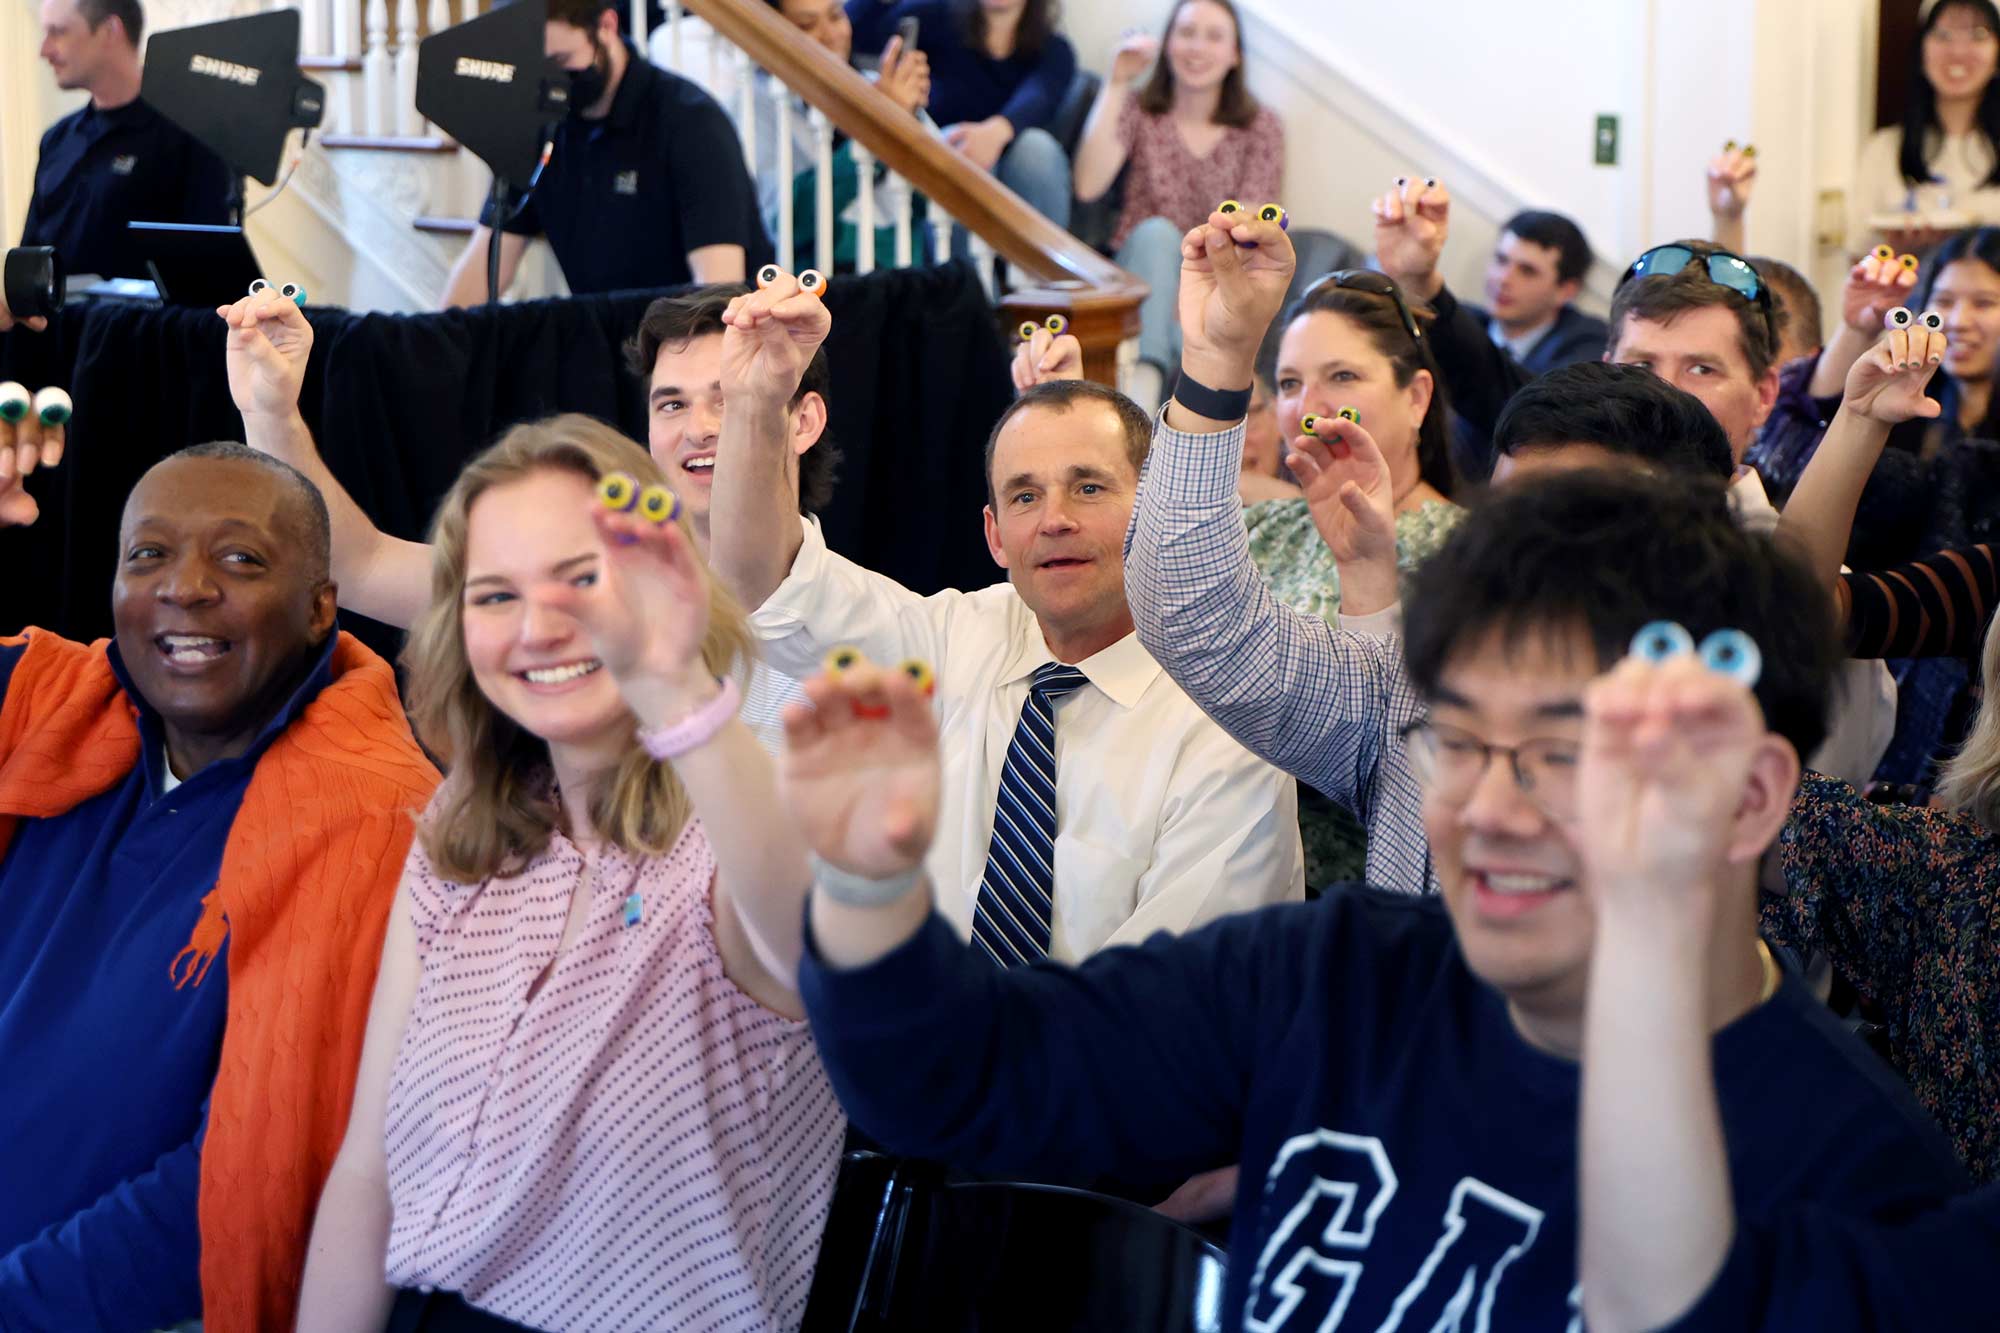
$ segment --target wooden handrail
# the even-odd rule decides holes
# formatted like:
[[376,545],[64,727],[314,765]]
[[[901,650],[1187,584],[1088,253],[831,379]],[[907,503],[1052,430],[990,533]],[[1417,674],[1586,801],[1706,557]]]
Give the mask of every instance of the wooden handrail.
[[812,106],[1037,284],[1008,293],[999,303],[1005,327],[1053,312],[1063,312],[1083,346],[1086,376],[1103,383],[1116,384],[1118,345],[1139,332],[1139,304],[1147,294],[1147,285],[1057,225],[932,134],[858,72],[797,30],[767,0],[685,0],[685,6]]

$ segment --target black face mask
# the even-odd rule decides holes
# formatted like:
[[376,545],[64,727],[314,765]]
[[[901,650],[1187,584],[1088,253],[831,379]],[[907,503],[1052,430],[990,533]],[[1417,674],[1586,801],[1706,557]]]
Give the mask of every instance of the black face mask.
[[608,56],[596,36],[592,33],[593,62],[584,69],[569,71],[570,97],[570,110],[580,113],[593,106],[604,96],[608,83]]

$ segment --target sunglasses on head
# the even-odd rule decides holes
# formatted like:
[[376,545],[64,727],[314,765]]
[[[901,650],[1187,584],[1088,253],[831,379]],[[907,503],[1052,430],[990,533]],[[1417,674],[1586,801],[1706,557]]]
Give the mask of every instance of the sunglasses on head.
[[1700,262],[1705,264],[1706,274],[1712,282],[1736,292],[1759,308],[1775,348],[1779,340],[1772,300],[1768,286],[1748,261],[1726,250],[1699,250],[1682,244],[1669,244],[1652,248],[1641,254],[1624,273],[1618,284],[1620,288],[1634,279],[1650,276],[1673,276]]
[[1368,269],[1348,269],[1331,272],[1314,281],[1302,294],[1298,301],[1303,305],[1324,288],[1352,290],[1389,298],[1393,303],[1400,321],[1413,343],[1421,349],[1423,342],[1421,332],[1397,284],[1384,274]]

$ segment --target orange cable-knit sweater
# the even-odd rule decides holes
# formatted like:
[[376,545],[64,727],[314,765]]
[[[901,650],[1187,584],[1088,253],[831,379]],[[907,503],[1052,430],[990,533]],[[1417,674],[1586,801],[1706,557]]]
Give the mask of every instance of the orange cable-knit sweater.
[[[313,1211],[345,1129],[388,914],[413,833],[413,816],[428,800],[439,778],[412,738],[388,663],[343,632],[333,654],[333,679],[261,756],[227,838],[218,881],[183,954],[160,962],[182,984],[195,984],[227,938],[227,1020],[201,1161],[198,1207],[206,1333],[255,1333],[292,1327]],[[56,817],[119,783],[139,759],[137,712],[114,677],[103,640],[86,647],[37,629],[3,643],[27,642],[0,707],[0,852],[22,817]]]

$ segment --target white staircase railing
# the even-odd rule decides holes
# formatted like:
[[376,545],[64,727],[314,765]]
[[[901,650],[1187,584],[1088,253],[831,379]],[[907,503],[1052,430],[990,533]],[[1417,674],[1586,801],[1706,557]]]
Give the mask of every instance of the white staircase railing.
[[[703,85],[732,113],[751,174],[760,168],[760,133],[775,136],[767,192],[777,200],[771,222],[780,259],[790,269],[804,262],[827,271],[835,265],[838,228],[844,223],[854,227],[854,267],[863,273],[884,265],[908,266],[918,254],[912,189],[857,144],[841,144],[832,124],[674,0],[667,1],[660,31],[647,32],[648,0],[631,0],[633,39],[652,60]],[[481,0],[291,0],[302,12],[302,53],[315,74],[331,84],[327,130],[341,147],[367,147],[370,140],[424,140],[439,134],[414,108],[418,46],[423,37],[478,14]],[[792,181],[802,165],[813,169],[810,255],[800,256]],[[966,242],[963,233],[933,207],[928,220],[931,253],[946,258]],[[427,170],[451,177],[426,193],[432,198],[457,200],[467,194],[461,163],[441,160]],[[837,209],[834,186],[839,153],[852,153],[859,187],[844,209]],[[991,282],[991,249],[974,240],[967,247]],[[878,229],[894,233],[893,247],[878,243]],[[797,151],[808,144],[809,163],[797,162]]]
[[[752,177],[763,175],[761,195],[771,202],[769,224],[779,260],[786,268],[850,266],[860,272],[963,253],[973,258],[992,295],[996,266],[993,248],[958,226],[933,202],[920,206],[910,184],[769,73],[677,0],[665,0],[663,21],[655,32],[646,30],[651,0],[630,0],[631,36],[650,60],[704,86],[732,114]],[[419,241],[448,258],[476,218],[487,179],[485,169],[416,112],[417,48],[424,37],[484,12],[495,0],[289,0],[252,2],[301,10],[302,65],[328,87],[324,144],[311,150],[299,187],[331,206],[321,211],[334,218],[401,213],[413,227],[436,234]],[[363,197],[361,213],[334,204],[328,189]],[[850,157],[855,183],[837,198],[836,177],[844,175]],[[426,271],[401,275],[405,285],[418,288],[432,280]],[[814,184],[798,194],[797,173],[810,168]],[[851,226],[851,243],[837,254],[840,234]]]

